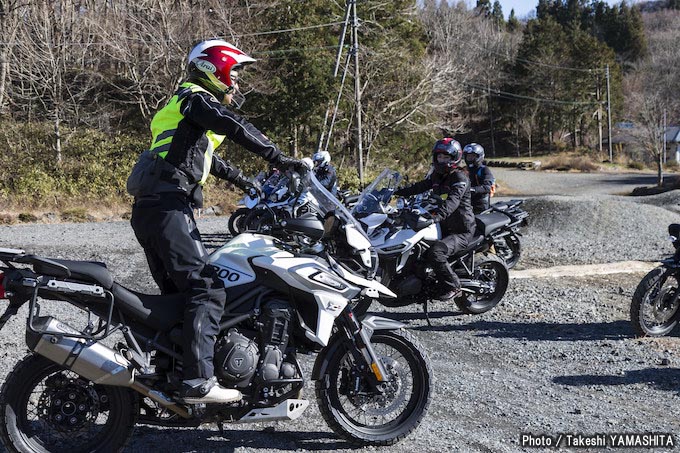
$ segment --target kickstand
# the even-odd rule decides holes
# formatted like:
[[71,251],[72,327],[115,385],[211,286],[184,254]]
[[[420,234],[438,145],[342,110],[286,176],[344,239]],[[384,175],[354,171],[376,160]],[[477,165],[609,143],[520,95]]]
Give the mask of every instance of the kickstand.
[[428,305],[429,301],[427,298],[423,304],[423,308],[426,320],[429,327],[433,327],[429,316]]
[[224,438],[225,436],[224,422],[217,421],[216,424],[220,434],[220,436]]

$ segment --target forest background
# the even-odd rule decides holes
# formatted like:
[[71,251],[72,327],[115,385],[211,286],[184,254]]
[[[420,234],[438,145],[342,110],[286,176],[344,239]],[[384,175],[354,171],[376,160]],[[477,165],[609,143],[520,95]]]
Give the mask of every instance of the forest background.
[[[349,35],[344,39],[337,77],[333,74],[348,0],[0,0],[0,223],[16,220],[7,212],[65,210],[78,213],[90,208],[130,209],[124,182],[139,153],[150,144],[148,125],[154,113],[164,105],[184,77],[186,53],[197,40],[218,36],[226,39],[259,60],[241,74],[247,99],[241,113],[269,136],[284,152],[297,157],[309,156],[321,146],[331,152],[343,187],[359,188],[353,52]],[[602,0],[538,0],[535,14],[519,20],[512,11],[507,22],[497,1],[477,0],[474,8],[462,2],[426,0],[357,0],[363,160],[366,180],[387,166],[416,175],[427,170],[432,142],[444,136],[455,136],[461,143],[478,142],[486,148],[489,159],[507,156],[525,157],[569,151],[599,161],[607,160],[608,99],[613,123],[630,123],[637,144],[615,152],[614,160],[639,165],[661,164],[663,125],[680,123],[680,0],[663,0],[610,6]],[[266,163],[227,140],[218,152],[251,175],[264,168]],[[227,196],[229,185],[210,181],[206,191],[207,204],[232,206],[236,195]],[[331,135],[325,126],[336,112]]]

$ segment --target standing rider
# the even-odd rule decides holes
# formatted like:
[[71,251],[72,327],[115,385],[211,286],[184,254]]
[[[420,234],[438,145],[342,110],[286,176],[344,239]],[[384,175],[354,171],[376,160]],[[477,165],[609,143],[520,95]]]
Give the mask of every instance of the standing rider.
[[324,187],[335,196],[337,190],[337,177],[335,167],[330,163],[331,159],[331,156],[329,152],[325,151],[319,151],[313,155],[312,160],[313,160],[315,176]]
[[431,222],[439,222],[442,230],[442,239],[434,243],[427,252],[426,260],[433,266],[440,288],[435,298],[441,301],[449,301],[461,294],[461,282],[447,261],[448,257],[465,248],[474,235],[475,220],[471,205],[470,184],[465,167],[460,166],[462,159],[462,150],[459,142],[451,138],[444,138],[435,143],[432,153],[434,171],[426,179],[406,188],[398,189],[395,194],[401,196],[413,195],[431,190],[443,200]]
[[472,143],[465,146],[463,150],[464,158],[467,165],[471,183],[472,202],[474,213],[478,214],[489,208],[490,202],[490,197],[495,193],[495,180],[488,166],[484,165],[484,148],[480,145],[476,143]]
[[237,390],[220,387],[214,375],[213,361],[214,347],[226,301],[225,289],[213,266],[208,265],[208,254],[203,244],[193,216],[193,208],[202,207],[202,187],[210,174],[230,181],[245,190],[251,185],[238,169],[213,152],[226,137],[279,167],[300,167],[301,162],[287,157],[261,132],[227,106],[239,107],[245,99],[238,89],[238,72],[241,66],[256,61],[228,42],[216,39],[198,43],[189,53],[187,78],[161,110],[152,118],[151,129],[153,137],[150,149],[142,153],[128,180],[128,191],[136,197],[132,210],[131,225],[138,240],[144,249],[151,273],[163,294],[181,292],[187,295],[183,324],[183,379],[179,394],[180,399],[189,404],[206,403],[223,403],[240,400],[242,394]]

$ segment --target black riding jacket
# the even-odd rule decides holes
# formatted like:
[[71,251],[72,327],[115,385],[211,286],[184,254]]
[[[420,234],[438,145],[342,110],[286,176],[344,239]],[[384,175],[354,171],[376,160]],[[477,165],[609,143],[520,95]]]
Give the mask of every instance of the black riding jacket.
[[478,166],[468,167],[470,177],[471,185],[473,212],[477,214],[489,208],[490,202],[490,193],[495,180],[489,168],[485,165]]
[[315,176],[324,187],[330,192],[334,194],[337,192],[336,187],[337,177],[335,168],[330,164],[325,164],[327,165],[319,166],[315,171]]
[[471,203],[470,181],[465,170],[455,170],[445,175],[441,175],[435,172],[424,180],[416,183],[409,187],[400,189],[394,193],[401,196],[408,196],[418,194],[432,189],[433,193],[439,195],[443,200],[434,219],[439,222],[442,228],[443,235],[475,232],[475,220]]

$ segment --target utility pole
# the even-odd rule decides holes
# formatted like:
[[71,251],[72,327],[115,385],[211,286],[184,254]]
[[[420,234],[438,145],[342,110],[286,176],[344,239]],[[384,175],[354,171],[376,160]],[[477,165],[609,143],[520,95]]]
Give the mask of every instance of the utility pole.
[[602,108],[600,88],[601,88],[601,79],[599,74],[597,74],[596,83],[596,90],[597,112],[598,131],[599,143],[599,152],[602,153],[603,151],[603,139],[602,116]]
[[667,113],[666,108],[664,108],[663,119],[662,141],[663,157],[663,163],[666,164],[667,160],[667,146],[666,142],[667,142],[666,138],[667,124]]
[[607,106],[608,128],[608,141],[609,159],[610,163],[613,163],[612,140],[611,112],[610,85],[610,76],[609,65],[607,64],[605,73],[606,77],[607,97]]
[[[345,37],[351,11],[350,4],[353,0],[347,0],[346,5],[342,31],[340,36],[337,54],[336,55],[336,61],[333,73],[333,78],[337,77],[341,59]],[[318,144],[317,151],[327,150],[333,125],[331,122],[330,130],[327,132],[328,138],[326,138],[326,130],[331,107],[330,104],[326,111]],[[324,150],[323,146],[323,142],[326,139],[326,146]],[[345,74],[343,74],[342,84],[344,87],[344,82]],[[334,115],[334,119],[337,112],[337,102],[336,104],[336,109]],[[340,90],[339,97],[342,93],[342,87]]]
[[356,143],[358,155],[358,168],[360,184],[363,189],[364,184],[363,171],[364,173],[363,164],[362,133],[362,120],[361,91],[359,68],[359,54],[358,31],[359,22],[357,13],[356,0],[352,0],[352,10],[353,16],[352,35],[354,58],[354,69],[356,121]]

